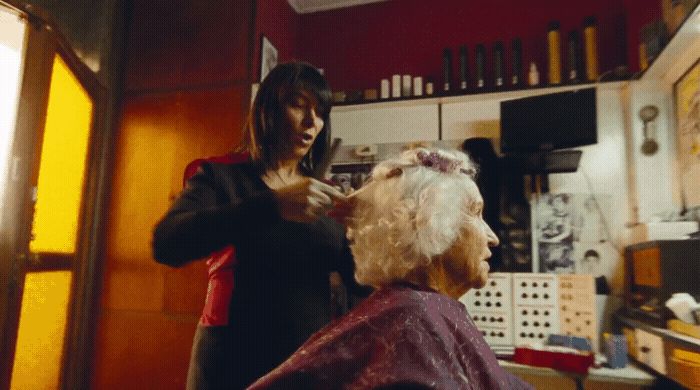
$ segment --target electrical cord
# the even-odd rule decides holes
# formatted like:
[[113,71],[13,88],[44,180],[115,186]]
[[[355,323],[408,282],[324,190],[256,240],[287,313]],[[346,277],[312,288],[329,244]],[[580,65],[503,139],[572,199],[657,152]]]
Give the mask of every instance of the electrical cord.
[[584,169],[580,168],[579,170],[583,175],[587,185],[590,197],[593,199],[597,211],[600,216],[608,243],[615,249],[620,256],[622,255],[622,251],[620,247],[614,243],[610,230],[609,225],[604,212],[603,212],[597,197],[596,196],[590,178]]

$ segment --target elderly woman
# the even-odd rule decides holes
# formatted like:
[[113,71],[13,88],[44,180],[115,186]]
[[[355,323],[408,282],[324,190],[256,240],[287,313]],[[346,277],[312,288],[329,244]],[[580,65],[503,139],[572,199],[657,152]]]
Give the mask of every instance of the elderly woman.
[[503,370],[458,298],[471,288],[481,288],[488,279],[490,247],[498,244],[498,239],[482,217],[483,200],[474,181],[475,168],[463,152],[417,149],[404,152],[399,158],[382,162],[373,171],[371,181],[354,195],[356,205],[348,231],[356,266],[355,277],[359,283],[374,286],[376,291],[346,315],[327,326],[307,340],[287,361],[252,385],[249,389],[377,389],[514,389],[531,387]]

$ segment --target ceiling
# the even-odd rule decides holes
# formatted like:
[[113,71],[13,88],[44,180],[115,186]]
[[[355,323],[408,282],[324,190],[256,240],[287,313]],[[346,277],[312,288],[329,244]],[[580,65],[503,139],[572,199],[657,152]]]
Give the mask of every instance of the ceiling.
[[296,12],[300,14],[331,10],[334,9],[344,8],[378,2],[387,1],[389,0],[287,0],[290,5]]

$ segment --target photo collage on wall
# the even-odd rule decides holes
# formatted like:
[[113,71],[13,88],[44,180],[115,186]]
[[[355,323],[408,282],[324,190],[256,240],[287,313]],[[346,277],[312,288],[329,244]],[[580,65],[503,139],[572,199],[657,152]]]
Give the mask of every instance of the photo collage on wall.
[[616,251],[609,241],[610,235],[604,217],[610,215],[611,197],[607,195],[573,194],[560,193],[558,194],[542,194],[534,200],[532,209],[533,245],[533,271],[562,274],[592,274],[596,280],[596,293],[601,294],[609,294],[608,280],[612,278],[612,267],[616,258]]

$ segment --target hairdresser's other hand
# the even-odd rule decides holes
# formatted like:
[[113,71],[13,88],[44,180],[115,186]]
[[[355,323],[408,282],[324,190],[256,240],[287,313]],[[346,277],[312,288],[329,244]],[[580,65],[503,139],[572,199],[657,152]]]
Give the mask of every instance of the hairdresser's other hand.
[[312,222],[332,208],[335,203],[344,201],[346,197],[337,189],[332,186],[312,178],[304,178],[298,182],[278,189],[275,194],[282,219],[299,222]]

